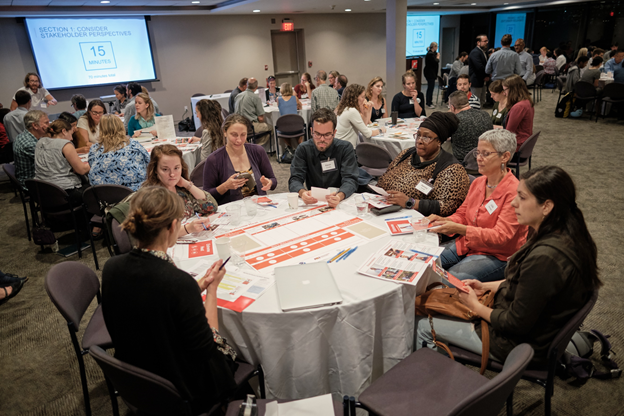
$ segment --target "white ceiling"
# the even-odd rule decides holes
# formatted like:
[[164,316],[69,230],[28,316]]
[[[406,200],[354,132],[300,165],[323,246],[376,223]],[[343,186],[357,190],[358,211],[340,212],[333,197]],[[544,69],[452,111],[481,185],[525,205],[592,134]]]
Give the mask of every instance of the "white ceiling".
[[[147,15],[168,14],[252,14],[254,10],[260,10],[259,14],[336,13],[349,13],[345,9],[351,9],[350,13],[378,13],[385,11],[387,0],[199,0],[200,4],[192,4],[192,0],[112,0],[107,4],[102,4],[100,0],[0,0],[0,15],[5,17],[43,15],[110,14],[143,14]],[[515,0],[435,0],[407,0],[408,9],[421,12],[423,11],[449,13],[483,12],[493,9],[518,8],[518,6],[531,6],[568,3],[588,0],[541,1]]]

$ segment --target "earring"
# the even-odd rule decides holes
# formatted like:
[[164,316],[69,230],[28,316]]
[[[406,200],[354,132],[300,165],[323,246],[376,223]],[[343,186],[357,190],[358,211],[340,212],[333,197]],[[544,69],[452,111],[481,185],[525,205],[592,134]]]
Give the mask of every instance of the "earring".
[[505,172],[505,164],[503,163],[501,163],[501,168],[502,172]]

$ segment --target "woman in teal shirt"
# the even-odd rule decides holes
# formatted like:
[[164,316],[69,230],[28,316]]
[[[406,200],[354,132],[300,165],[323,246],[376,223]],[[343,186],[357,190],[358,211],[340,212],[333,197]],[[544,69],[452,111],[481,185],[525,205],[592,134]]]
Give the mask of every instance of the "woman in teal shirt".
[[[160,116],[161,115],[155,113],[153,102],[147,94],[143,93],[138,93],[135,99],[136,114],[128,123],[128,135],[131,137],[138,137],[140,134],[139,130],[151,127],[155,124],[155,117]],[[151,132],[153,136],[157,136],[156,130]]]

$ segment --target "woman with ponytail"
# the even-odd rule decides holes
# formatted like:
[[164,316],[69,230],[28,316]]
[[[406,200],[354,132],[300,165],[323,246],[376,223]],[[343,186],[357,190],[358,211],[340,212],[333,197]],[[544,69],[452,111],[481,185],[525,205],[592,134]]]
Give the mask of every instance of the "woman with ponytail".
[[[217,311],[217,288],[226,271],[220,260],[210,266],[203,277],[197,279],[177,268],[166,252],[176,241],[184,214],[183,200],[174,193],[161,186],[147,186],[139,190],[130,202],[130,210],[121,227],[132,235],[137,245],[131,252],[111,258],[105,265],[102,275],[102,300],[104,320],[115,347],[115,356],[121,360],[161,376],[173,383],[184,399],[190,403],[193,414],[207,413],[214,405],[229,397],[236,387],[233,375],[237,366],[236,353],[218,333],[219,325]],[[207,298],[201,300],[204,290]]]
[[[602,284],[598,276],[597,259],[597,248],[588,230],[581,210],[577,207],[575,186],[570,176],[560,167],[548,166],[532,170],[523,174],[517,188],[517,194],[511,203],[519,223],[530,227],[531,235],[526,243],[509,259],[504,280],[485,283],[475,280],[464,280],[470,293],[460,292],[459,299],[477,315],[489,322],[490,344],[490,358],[503,362],[511,350],[520,343],[529,343],[535,351],[534,362],[545,366],[549,346],[560,329],[584,306],[591,296]],[[481,353],[480,324],[441,318],[432,318],[438,340],[462,347],[476,353]],[[431,328],[427,319],[419,319],[417,323],[417,348],[432,346]],[[479,303],[477,296],[487,290],[495,292],[494,305],[490,308]]]

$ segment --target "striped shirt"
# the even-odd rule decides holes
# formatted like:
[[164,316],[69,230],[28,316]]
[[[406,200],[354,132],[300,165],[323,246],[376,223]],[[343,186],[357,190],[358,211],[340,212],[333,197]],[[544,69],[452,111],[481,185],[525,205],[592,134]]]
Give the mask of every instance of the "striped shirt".
[[312,91],[311,106],[312,113],[313,112],[321,108],[326,108],[332,111],[338,106],[339,102],[339,97],[338,92],[326,84],[321,84]]

